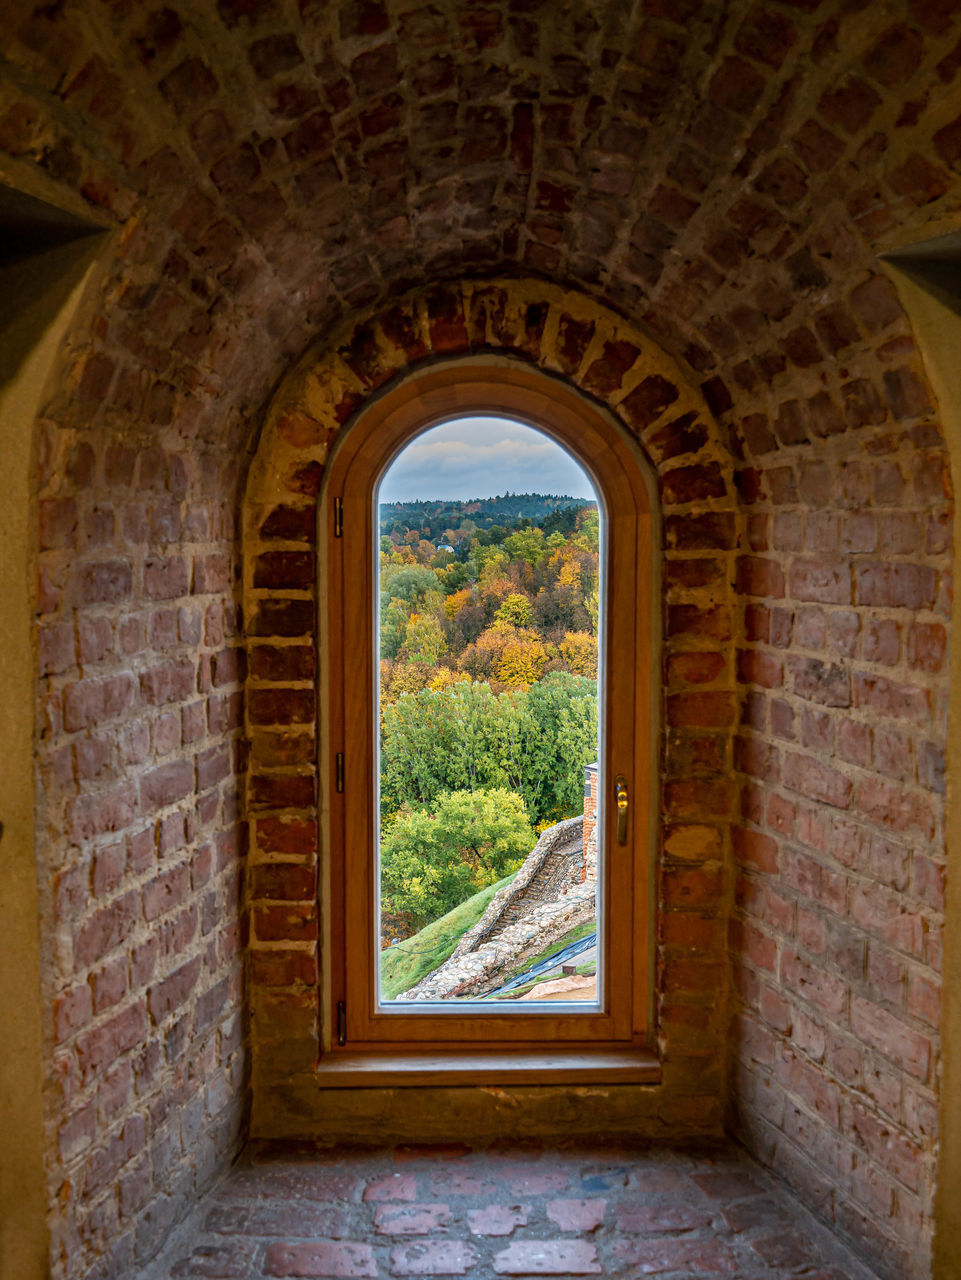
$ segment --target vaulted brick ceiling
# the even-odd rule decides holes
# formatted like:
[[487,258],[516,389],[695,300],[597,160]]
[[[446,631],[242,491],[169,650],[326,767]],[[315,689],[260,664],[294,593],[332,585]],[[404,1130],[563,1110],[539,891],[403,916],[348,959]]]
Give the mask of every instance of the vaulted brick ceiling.
[[[718,411],[736,397],[763,400],[784,371],[813,376],[899,317],[885,283],[871,280],[875,251],[925,228],[925,205],[942,206],[961,153],[961,123],[949,95],[961,65],[961,12],[951,0],[913,0],[882,6],[863,0],[736,0],[501,0],[497,3],[294,0],[190,0],[163,8],[127,0],[15,8],[5,21],[15,77],[45,86],[36,97],[6,86],[0,108],[0,145],[45,167],[124,227],[85,392],[101,399],[107,386],[118,413],[162,420],[176,385],[177,414],[196,417],[198,430],[220,436],[229,410],[256,410],[289,361],[342,315],[416,284],[453,276],[501,272],[538,274],[598,294],[651,329],[705,381]],[[151,411],[114,373],[132,355],[158,378]]]

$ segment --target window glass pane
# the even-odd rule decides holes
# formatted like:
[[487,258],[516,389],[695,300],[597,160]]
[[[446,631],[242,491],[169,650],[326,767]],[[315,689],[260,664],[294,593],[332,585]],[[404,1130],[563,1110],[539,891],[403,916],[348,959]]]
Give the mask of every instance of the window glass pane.
[[424,432],[401,452],[383,476],[376,500],[379,594],[377,604],[379,787],[376,937],[380,940],[379,1001],[383,1008],[531,1011],[539,1006],[597,1010],[603,983],[603,924],[596,912],[604,861],[597,856],[599,729],[604,523],[597,492],[583,468],[548,436],[518,422],[488,417],[455,420]]

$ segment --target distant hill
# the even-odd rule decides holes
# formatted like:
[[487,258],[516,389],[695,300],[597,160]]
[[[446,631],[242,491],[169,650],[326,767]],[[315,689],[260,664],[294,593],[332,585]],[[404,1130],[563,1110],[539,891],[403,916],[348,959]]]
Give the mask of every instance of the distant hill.
[[558,511],[597,507],[595,501],[571,496],[532,493],[516,494],[509,493],[499,496],[462,501],[448,500],[430,500],[387,503],[380,506],[380,534],[417,530],[428,540],[439,540],[446,531],[456,531],[465,525],[474,530],[485,530],[495,526],[506,527],[526,522],[538,526]]

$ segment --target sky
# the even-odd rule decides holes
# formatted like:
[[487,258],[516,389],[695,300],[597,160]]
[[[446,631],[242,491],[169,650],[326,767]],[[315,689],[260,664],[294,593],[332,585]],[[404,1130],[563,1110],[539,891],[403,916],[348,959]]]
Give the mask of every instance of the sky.
[[446,499],[461,500],[499,496],[507,492],[553,494],[592,499],[596,496],[587,474],[568,453],[547,436],[520,423],[505,418],[484,416],[463,418],[427,430],[401,452],[385,474],[378,499],[383,503],[424,499]]

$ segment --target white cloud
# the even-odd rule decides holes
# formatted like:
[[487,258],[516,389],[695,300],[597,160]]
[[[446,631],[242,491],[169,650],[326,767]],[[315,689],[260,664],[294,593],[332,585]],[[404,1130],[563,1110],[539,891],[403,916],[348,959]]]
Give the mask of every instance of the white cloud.
[[594,498],[593,486],[583,469],[563,448],[539,431],[508,419],[488,417],[458,419],[426,431],[402,451],[385,474],[381,484],[380,501],[387,502],[418,499],[465,499],[495,496],[510,491],[566,494],[575,497]]

